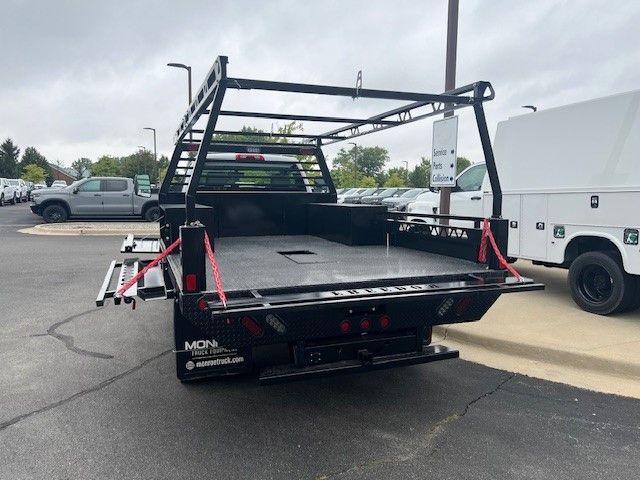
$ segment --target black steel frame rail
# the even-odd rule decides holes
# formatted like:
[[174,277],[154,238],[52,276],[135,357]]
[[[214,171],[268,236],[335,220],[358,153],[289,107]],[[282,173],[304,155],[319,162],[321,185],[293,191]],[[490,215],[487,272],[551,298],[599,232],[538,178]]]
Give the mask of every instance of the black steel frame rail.
[[[215,61],[197,92],[193,101],[184,115],[176,132],[176,146],[160,191],[160,202],[167,199],[171,182],[183,152],[197,148],[193,170],[189,178],[185,201],[187,224],[194,222],[197,184],[209,152],[275,153],[305,155],[315,155],[325,180],[331,191],[335,191],[322,150],[323,146],[409,123],[469,106],[473,107],[493,194],[493,218],[501,218],[502,194],[483,108],[483,102],[493,100],[495,93],[490,83],[482,81],[471,84],[440,94],[356,88],[227,77],[228,57],[220,56]],[[366,118],[353,118],[261,112],[222,110],[222,103],[227,89],[242,90],[258,90],[375,99],[408,101],[412,103]],[[278,134],[221,130],[216,130],[217,119],[221,116],[276,119],[347,124],[326,132],[315,134],[298,133]],[[240,135],[256,138],[255,142],[218,141],[212,137],[217,134],[228,135]],[[205,129],[195,129],[194,126],[201,116],[209,114]],[[306,140],[304,143],[277,143],[277,138]],[[188,133],[202,134],[201,140],[184,141]]]

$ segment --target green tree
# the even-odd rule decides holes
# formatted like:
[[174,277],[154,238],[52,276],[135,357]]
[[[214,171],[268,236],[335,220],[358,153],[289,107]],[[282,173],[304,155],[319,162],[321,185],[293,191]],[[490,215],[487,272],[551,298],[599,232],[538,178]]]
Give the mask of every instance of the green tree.
[[469,160],[465,157],[457,157],[456,168],[456,174],[458,174],[471,165],[471,161]]
[[351,171],[356,177],[365,176],[376,178],[382,171],[385,165],[389,160],[389,156],[388,152],[385,148],[377,146],[373,147],[359,147],[355,146],[349,150],[341,148],[332,162],[334,170],[341,170],[345,173]]
[[408,186],[415,188],[424,188],[429,186],[430,173],[431,169],[431,163],[429,158],[425,157],[421,157],[421,162],[417,165],[410,171],[408,175],[407,182]]
[[135,153],[121,158],[121,176],[132,178],[139,174],[145,174],[149,175],[151,183],[156,183],[158,179],[159,173],[158,162],[155,161],[153,153],[147,150],[140,150]]
[[41,166],[34,164],[29,164],[24,167],[22,176],[21,177],[23,180],[28,181],[35,183],[41,183],[45,182],[46,178],[46,172]]
[[364,176],[366,177],[360,177],[359,176],[358,181],[356,186],[362,188],[370,188],[377,187],[378,185],[375,178],[368,176]]
[[165,155],[161,155],[159,159],[158,160],[158,175],[157,184],[160,184],[163,180],[165,176],[168,169],[169,161],[168,157]]
[[11,138],[7,138],[0,146],[0,176],[12,178],[19,173],[18,166],[18,161],[20,150],[13,142]]
[[289,139],[278,135],[291,134],[303,131],[303,125],[299,122],[293,121],[286,124],[279,126],[271,136],[262,136],[249,135],[252,133],[266,133],[261,129],[251,126],[243,126],[237,134],[217,134],[213,136],[213,141],[239,142],[242,143],[259,143],[263,142],[278,143],[289,143]]
[[102,155],[96,162],[92,164],[90,171],[92,176],[120,176],[122,171],[120,159],[107,155]]
[[77,181],[85,177],[91,170],[92,163],[90,159],[82,157],[78,159],[72,163],[71,167],[75,170],[76,174],[75,177]]
[[382,186],[389,187],[405,187],[407,184],[407,171],[403,168],[395,167],[388,170],[386,179]]
[[406,186],[405,180],[401,174],[398,171],[394,171],[389,173],[388,177],[383,187],[402,187]]
[[53,179],[53,176],[51,168],[48,163],[45,157],[34,147],[27,147],[24,151],[21,159],[19,165],[19,171],[24,172],[27,165],[36,165],[42,168],[45,172],[45,182],[50,184]]
[[247,126],[243,126],[237,134],[217,134],[213,135],[213,141],[237,142],[242,143],[253,143],[257,142],[266,141],[264,137],[248,135],[250,133],[264,133],[263,131],[255,127]]

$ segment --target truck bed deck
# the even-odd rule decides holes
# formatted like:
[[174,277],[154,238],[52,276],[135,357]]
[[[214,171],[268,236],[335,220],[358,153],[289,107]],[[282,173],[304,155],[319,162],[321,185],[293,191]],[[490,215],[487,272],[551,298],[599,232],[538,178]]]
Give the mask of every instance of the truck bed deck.
[[[229,292],[241,290],[252,290],[320,285],[335,285],[384,280],[389,281],[412,278],[428,279],[445,278],[452,275],[469,274],[486,271],[486,266],[456,258],[415,250],[391,246],[387,252],[386,246],[350,246],[326,240],[317,236],[293,236],[224,237],[215,239],[215,254],[220,267],[225,290]],[[208,289],[214,289],[209,262],[207,274]]]

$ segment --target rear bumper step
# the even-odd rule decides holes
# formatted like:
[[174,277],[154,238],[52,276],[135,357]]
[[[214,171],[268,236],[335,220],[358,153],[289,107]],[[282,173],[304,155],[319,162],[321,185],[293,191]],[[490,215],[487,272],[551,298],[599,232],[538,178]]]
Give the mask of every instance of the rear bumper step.
[[258,378],[260,384],[271,384],[280,382],[351,373],[427,363],[442,360],[455,358],[459,357],[459,351],[440,345],[431,345],[423,348],[422,352],[414,352],[372,357],[366,360],[350,360],[303,367],[297,367],[290,365],[265,368],[260,371]]
[[141,237],[136,237],[132,234],[130,234],[125,237],[121,246],[121,253],[160,253],[161,247],[159,238]]

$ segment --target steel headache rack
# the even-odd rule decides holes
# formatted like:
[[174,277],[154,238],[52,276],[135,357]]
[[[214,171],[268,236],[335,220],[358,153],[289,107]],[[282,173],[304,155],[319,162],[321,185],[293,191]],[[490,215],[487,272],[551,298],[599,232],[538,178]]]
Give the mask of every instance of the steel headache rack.
[[[220,56],[216,60],[196,94],[175,133],[175,148],[160,193],[160,203],[174,204],[186,200],[186,224],[195,220],[195,208],[198,183],[193,178],[199,179],[209,154],[222,152],[297,155],[316,155],[316,161],[307,163],[306,169],[318,176],[331,191],[335,190],[321,149],[323,146],[377,132],[466,107],[473,107],[493,193],[493,217],[500,218],[502,195],[482,103],[494,99],[494,90],[489,82],[481,81],[440,94],[422,93],[320,85],[248,79],[227,76],[227,56]],[[365,118],[357,118],[272,112],[222,110],[223,100],[228,89],[233,90],[256,90],[347,97],[355,99],[376,99],[406,101],[411,103]],[[322,133],[277,133],[219,130],[217,126],[220,117],[233,117],[344,124],[336,128]],[[205,129],[194,129],[195,123],[207,116]],[[223,135],[231,140],[215,140],[215,135]],[[251,138],[250,142],[233,140],[234,135],[244,139]],[[280,143],[278,139],[292,140],[292,143]],[[195,159],[189,156],[190,152],[197,152]]]

